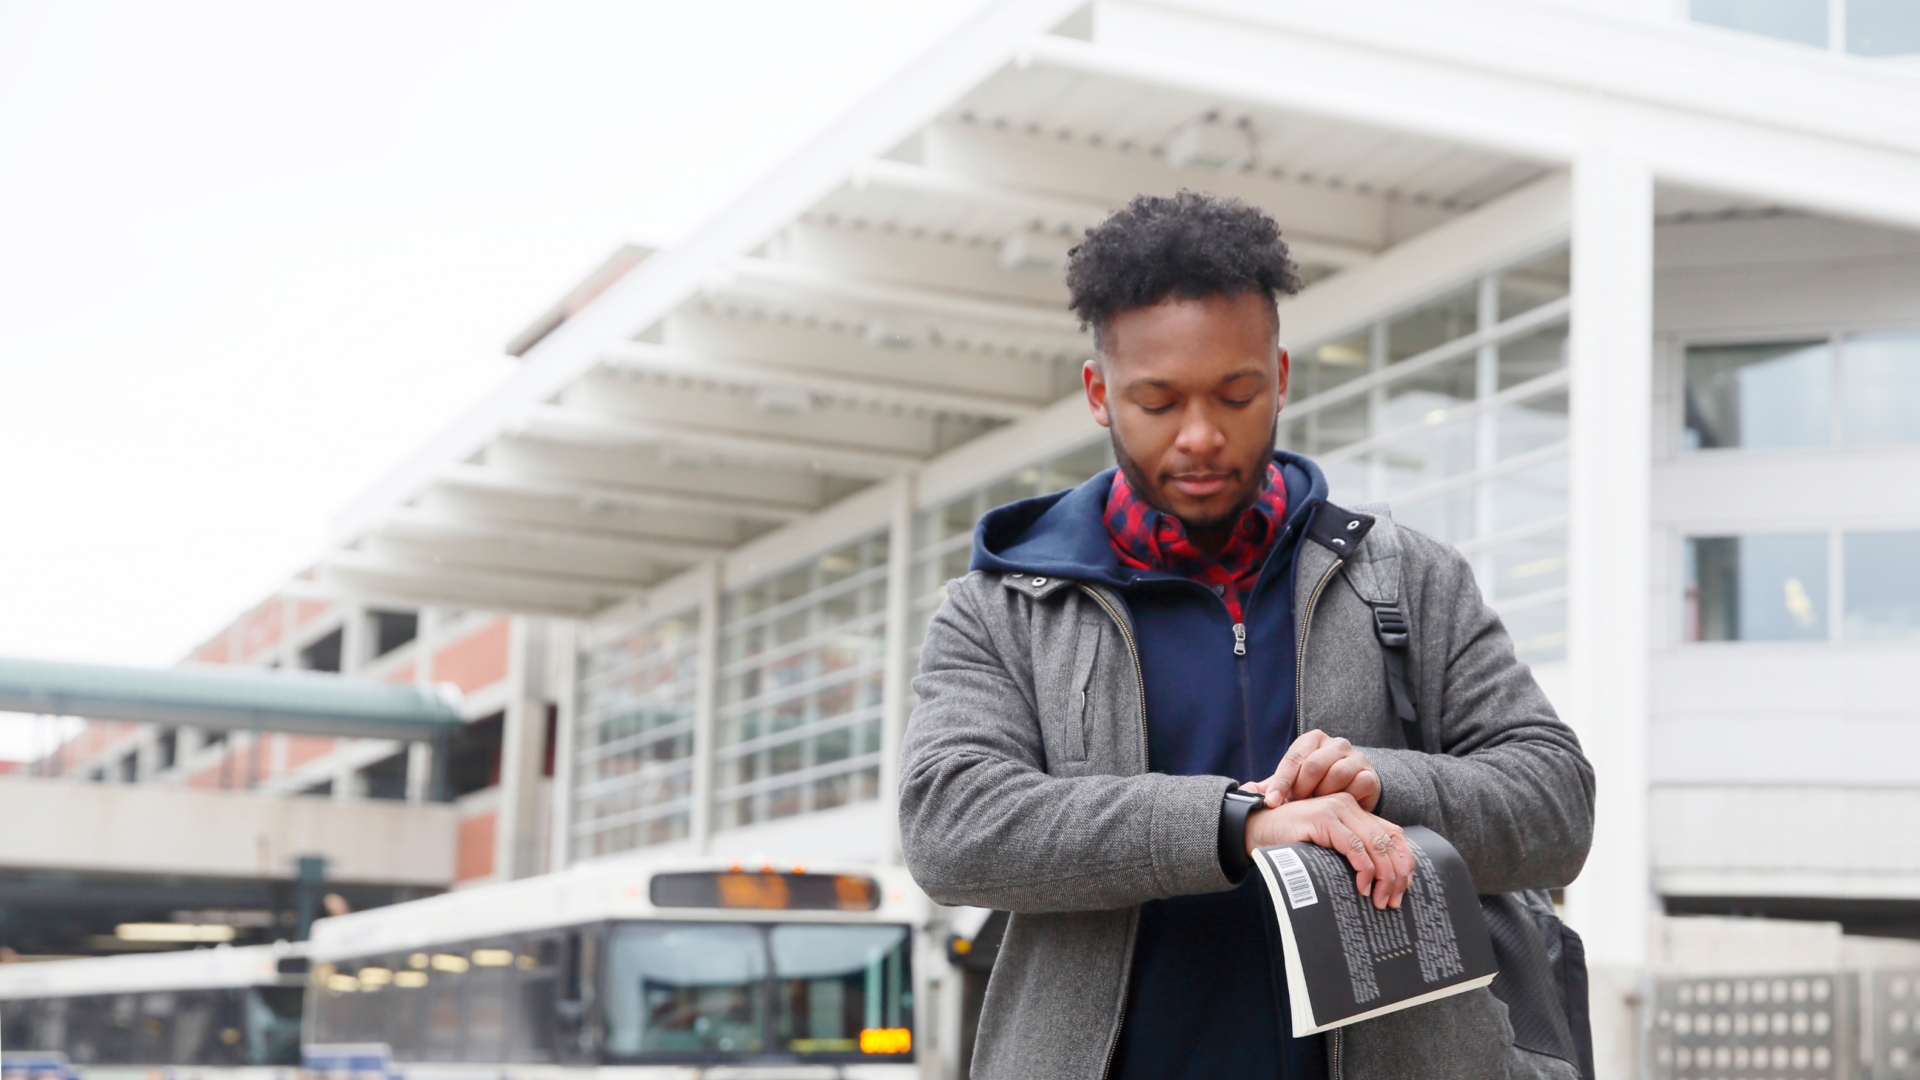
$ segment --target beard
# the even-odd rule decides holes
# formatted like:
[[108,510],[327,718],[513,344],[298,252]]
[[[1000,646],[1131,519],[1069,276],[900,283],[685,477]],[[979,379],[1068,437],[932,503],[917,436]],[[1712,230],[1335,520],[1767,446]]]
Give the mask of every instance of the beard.
[[1277,440],[1278,417],[1276,414],[1264,452],[1245,468],[1236,468],[1242,488],[1229,509],[1200,520],[1191,520],[1175,511],[1162,493],[1163,483],[1149,479],[1140,464],[1127,453],[1116,427],[1109,426],[1108,430],[1117,465],[1135,494],[1158,511],[1180,519],[1189,531],[1207,531],[1229,526],[1257,500],[1265,488],[1266,468]]

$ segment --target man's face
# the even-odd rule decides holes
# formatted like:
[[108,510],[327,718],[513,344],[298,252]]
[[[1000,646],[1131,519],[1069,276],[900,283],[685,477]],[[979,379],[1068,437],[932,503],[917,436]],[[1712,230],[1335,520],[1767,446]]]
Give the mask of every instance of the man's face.
[[1289,357],[1276,343],[1273,309],[1264,294],[1252,292],[1201,299],[1171,298],[1157,305],[1123,312],[1109,321],[1102,336],[1103,365],[1088,361],[1082,376],[1093,418],[1110,429],[1118,461],[1137,494],[1155,508],[1179,518],[1202,549],[1224,543],[1227,529],[1262,490],[1279,411],[1285,400]]

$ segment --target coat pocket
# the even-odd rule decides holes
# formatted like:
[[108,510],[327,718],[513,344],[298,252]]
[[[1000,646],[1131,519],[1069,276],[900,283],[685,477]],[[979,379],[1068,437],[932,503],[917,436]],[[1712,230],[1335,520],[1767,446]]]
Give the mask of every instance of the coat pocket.
[[1098,658],[1102,634],[1100,626],[1083,624],[1076,635],[1070,665],[1056,671],[1054,685],[1058,690],[1050,695],[1043,716],[1043,734],[1051,771],[1058,773],[1057,765],[1085,763],[1088,758],[1087,729],[1093,704],[1090,700],[1090,688]]

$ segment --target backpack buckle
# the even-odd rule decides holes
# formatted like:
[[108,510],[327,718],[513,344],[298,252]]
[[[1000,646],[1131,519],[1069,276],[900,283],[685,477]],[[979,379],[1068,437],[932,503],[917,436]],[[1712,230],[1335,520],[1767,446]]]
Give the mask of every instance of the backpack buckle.
[[1373,606],[1374,626],[1376,634],[1382,645],[1391,648],[1405,648],[1409,643],[1409,624],[1404,614],[1397,605],[1384,604]]

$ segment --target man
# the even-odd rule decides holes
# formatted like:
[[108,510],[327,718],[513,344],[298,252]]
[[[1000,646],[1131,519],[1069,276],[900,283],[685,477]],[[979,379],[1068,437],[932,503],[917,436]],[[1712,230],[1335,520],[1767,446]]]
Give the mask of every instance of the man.
[[[1139,197],[1087,234],[1067,269],[1073,309],[1093,332],[1096,356],[1082,374],[1093,419],[1109,429],[1119,467],[1066,492],[999,507],[978,524],[971,574],[953,583],[927,634],[903,756],[900,820],[908,866],[934,900],[1013,912],[981,1016],[973,1073],[983,1080],[1159,1080],[1174,1077],[1505,1077],[1512,1034],[1503,1005],[1483,988],[1314,1037],[1292,1039],[1277,935],[1260,876],[1248,873],[1252,848],[1306,839],[1343,853],[1375,906],[1397,904],[1412,871],[1400,825],[1428,825],[1455,844],[1483,893],[1564,885],[1578,873],[1591,837],[1593,777],[1573,734],[1553,713],[1455,550],[1401,529],[1398,559],[1376,561],[1366,539],[1375,519],[1328,503],[1326,479],[1309,459],[1272,449],[1289,373],[1274,303],[1300,284],[1274,221],[1242,203],[1183,192],[1174,198]],[[1399,602],[1412,629],[1406,671],[1427,753],[1410,750],[1389,698],[1373,613],[1347,576],[1359,565],[1400,574]]]

